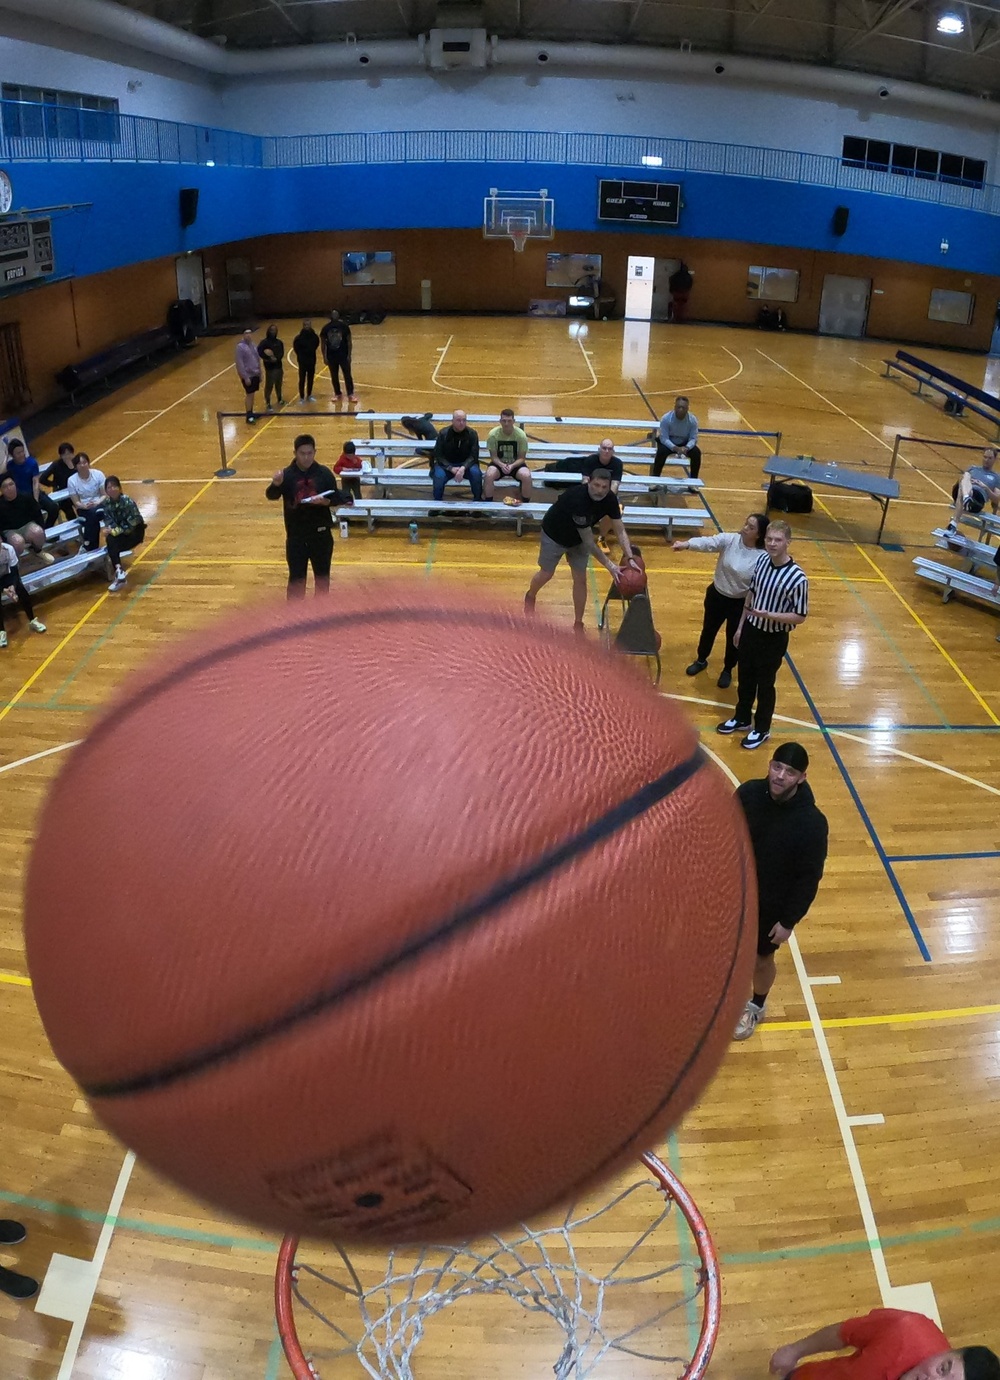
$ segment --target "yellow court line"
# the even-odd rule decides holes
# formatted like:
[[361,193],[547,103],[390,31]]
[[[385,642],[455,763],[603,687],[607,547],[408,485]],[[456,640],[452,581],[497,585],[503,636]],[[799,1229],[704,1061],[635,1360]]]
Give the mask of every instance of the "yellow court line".
[[[1000,1014],[1000,1004],[982,1004],[984,1005],[916,1012],[825,1019],[821,1022],[824,1029],[839,1029],[872,1026],[923,1023],[965,1019],[978,1016]],[[762,1023],[760,1029],[783,1030],[811,1030],[811,1025],[808,1020],[796,1021],[777,1021]]]
[[30,978],[16,974],[0,973],[0,983],[30,987],[32,984]]

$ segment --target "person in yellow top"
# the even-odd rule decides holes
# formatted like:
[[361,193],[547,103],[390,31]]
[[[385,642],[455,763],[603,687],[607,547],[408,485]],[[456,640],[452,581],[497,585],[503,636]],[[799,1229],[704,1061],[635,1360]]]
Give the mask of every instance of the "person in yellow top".
[[500,412],[499,425],[493,428],[487,436],[487,449],[490,458],[484,478],[484,499],[492,502],[495,482],[501,478],[516,478],[520,483],[521,498],[525,501],[531,501],[533,483],[531,471],[525,462],[528,449],[528,439],[524,430],[515,424],[515,415],[512,409],[506,408]]

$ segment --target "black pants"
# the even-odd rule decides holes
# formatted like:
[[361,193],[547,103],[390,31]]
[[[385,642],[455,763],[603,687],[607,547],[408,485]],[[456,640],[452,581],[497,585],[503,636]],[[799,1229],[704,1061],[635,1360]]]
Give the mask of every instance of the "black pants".
[[[20,606],[30,621],[35,617],[32,601],[29,594],[23,583],[17,569],[8,572],[0,577],[0,596],[6,588],[13,588]],[[4,601],[0,598],[0,627],[4,626]]]
[[298,369],[298,384],[300,401],[313,394],[315,368],[315,356],[310,360],[299,360]]
[[708,661],[717,634],[722,624],[726,624],[726,641],[724,669],[731,672],[737,664],[738,652],[733,643],[733,638],[745,605],[745,596],[731,597],[723,596],[712,583],[706,588],[703,623],[696,654],[697,661]]
[[341,396],[340,372],[342,369],[346,391],[350,395],[354,393],[354,384],[351,367],[350,358],[344,354],[331,355],[326,359],[334,389],[334,395]]
[[123,532],[116,536],[110,533],[106,536],[106,549],[108,556],[115,567],[120,566],[122,551],[131,550],[144,541],[145,531],[145,525],[140,525]]
[[312,566],[316,594],[329,593],[330,573],[333,550],[333,534],[328,526],[302,532],[286,533],[286,557],[289,573],[287,595],[289,599],[304,597],[308,566]]
[[96,550],[100,545],[101,524],[103,516],[103,508],[80,509],[78,515],[83,525],[83,544],[87,550]]
[[[651,468],[651,476],[660,477],[666,459],[673,453],[672,449],[658,439],[654,459]],[[689,452],[690,466],[690,477],[695,480],[699,477],[702,455],[699,446],[693,446]]]
[[734,717],[741,723],[750,723],[755,699],[756,711],[753,717],[754,728],[761,733],[770,732],[776,699],[775,679],[788,646],[788,631],[771,633],[763,632],[747,619],[742,629],[738,651],[738,696]]
[[66,520],[71,521],[77,517],[77,513],[75,508],[71,499],[65,498],[58,502],[58,511]]
[[46,529],[56,524],[59,517],[59,504],[48,494],[40,491],[38,501],[43,513],[43,525]]

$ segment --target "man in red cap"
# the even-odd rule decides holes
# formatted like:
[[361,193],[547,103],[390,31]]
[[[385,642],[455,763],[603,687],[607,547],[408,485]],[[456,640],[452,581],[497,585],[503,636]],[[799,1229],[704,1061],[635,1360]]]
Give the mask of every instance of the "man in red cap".
[[[771,1357],[769,1368],[774,1375],[802,1380],[1000,1380],[1000,1362],[994,1352],[979,1344],[955,1350],[935,1322],[919,1313],[890,1309],[875,1309],[864,1316],[828,1326],[803,1339],[778,1348]],[[801,1364],[806,1356],[841,1350],[848,1347],[854,1348],[852,1355]]]
[[809,761],[807,750],[796,742],[782,743],[773,754],[766,779],[744,782],[735,793],[746,819],[755,859],[758,889],[758,942],[752,994],[735,1029],[734,1038],[741,1041],[750,1037],[763,1017],[766,998],[776,978],[775,953],[789,938],[795,925],[805,916],[814,899],[823,874],[828,844],[828,826],[824,814],[818,809],[806,777]]

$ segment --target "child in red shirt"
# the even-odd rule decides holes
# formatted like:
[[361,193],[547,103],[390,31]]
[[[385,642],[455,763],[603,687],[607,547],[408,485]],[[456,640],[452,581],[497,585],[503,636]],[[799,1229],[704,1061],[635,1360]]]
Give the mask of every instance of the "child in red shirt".
[[361,464],[356,455],[356,445],[351,441],[346,441],[343,446],[342,454],[334,466],[334,472],[340,481],[341,487],[350,493],[353,500],[362,498],[361,487],[361,480],[357,477],[342,478],[344,471],[361,470]]

